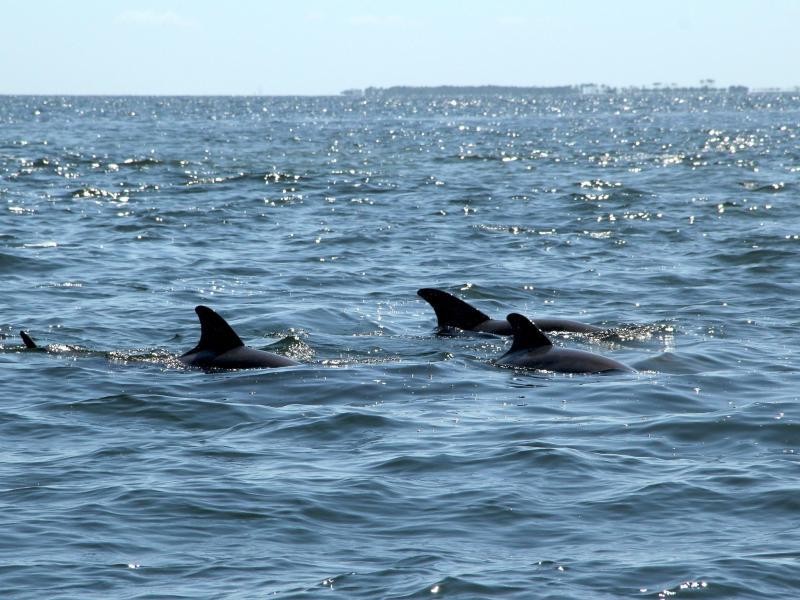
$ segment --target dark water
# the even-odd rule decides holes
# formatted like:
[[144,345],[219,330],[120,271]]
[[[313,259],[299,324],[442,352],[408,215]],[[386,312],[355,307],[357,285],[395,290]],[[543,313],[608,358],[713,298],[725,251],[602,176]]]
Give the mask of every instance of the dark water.
[[[800,590],[800,427],[798,357],[800,314],[800,97],[776,94],[665,94],[606,97],[182,98],[0,97],[0,457],[0,589],[4,598],[665,598],[788,598]],[[555,337],[557,344],[599,352],[637,367],[638,375],[575,376],[517,372],[492,365],[509,340],[490,336],[436,337],[433,312],[415,293],[418,287],[444,287],[498,318],[510,312],[573,318],[620,329],[615,337]],[[202,302],[221,312],[250,345],[292,356],[304,365],[287,369],[207,374],[178,367],[173,357],[195,345],[200,331],[192,308]],[[23,351],[17,330],[27,329],[48,352]]]

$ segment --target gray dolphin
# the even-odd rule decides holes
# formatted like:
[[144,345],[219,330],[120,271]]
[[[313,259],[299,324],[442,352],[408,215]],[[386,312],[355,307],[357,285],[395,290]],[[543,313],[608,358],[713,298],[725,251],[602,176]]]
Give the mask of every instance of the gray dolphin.
[[299,364],[289,358],[268,352],[247,347],[227,322],[213,310],[205,306],[200,305],[195,308],[201,327],[201,337],[197,346],[179,357],[180,361],[189,366],[194,366],[209,370],[267,368],[291,366]]
[[[506,320],[491,319],[489,316],[451,294],[442,290],[430,288],[423,288],[418,290],[417,294],[429,303],[435,311],[440,332],[445,332],[453,328],[469,331],[481,332],[508,336],[513,335],[512,325]],[[545,319],[535,318],[536,325],[541,331],[558,332],[591,333],[600,333],[608,330],[599,327],[567,319]]]
[[513,343],[511,348],[496,361],[496,365],[565,373],[599,373],[615,371],[633,372],[633,369],[615,360],[585,351],[555,347],[543,332],[525,316],[515,313],[507,315],[507,320],[513,329]]
[[98,354],[77,346],[64,344],[55,344],[39,345],[26,331],[22,330],[19,333],[26,351],[30,351],[57,354],[64,354],[69,353],[77,355],[89,355]]

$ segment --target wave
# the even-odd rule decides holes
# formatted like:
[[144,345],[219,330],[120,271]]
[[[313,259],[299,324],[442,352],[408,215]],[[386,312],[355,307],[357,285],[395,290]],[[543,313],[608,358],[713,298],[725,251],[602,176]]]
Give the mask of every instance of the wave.
[[[44,259],[39,256],[34,257],[0,252],[0,273],[11,275],[17,275],[21,273],[43,273],[56,270],[62,267],[64,263],[62,260],[56,260]],[[34,248],[52,248],[57,247],[48,243],[44,245],[28,246]]]
[[791,184],[787,184],[783,182],[765,184],[753,181],[743,181],[738,184],[749,191],[760,193],[777,193],[792,189]]
[[267,173],[249,172],[241,172],[231,175],[209,176],[204,176],[193,174],[187,174],[184,185],[188,186],[225,184],[241,182],[255,182],[267,184],[275,184],[290,185],[297,184],[306,179],[306,177],[298,174],[276,171],[272,171]]

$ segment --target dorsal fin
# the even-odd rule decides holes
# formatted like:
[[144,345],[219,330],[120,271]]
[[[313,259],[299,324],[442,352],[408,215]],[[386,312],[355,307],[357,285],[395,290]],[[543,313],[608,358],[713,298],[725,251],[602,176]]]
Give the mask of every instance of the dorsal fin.
[[34,340],[24,331],[20,331],[20,336],[24,344],[27,349],[35,349],[38,347]]
[[204,351],[209,351],[219,354],[244,345],[242,341],[228,323],[218,314],[210,308],[199,304],[195,309],[200,321],[201,329],[201,335],[199,343],[194,349],[189,351],[187,354]]
[[465,330],[471,330],[482,322],[489,320],[489,316],[456,297],[442,290],[430,288],[421,288],[417,293],[433,307],[440,328],[455,327]]
[[507,316],[507,320],[511,324],[513,331],[513,343],[508,353],[550,347],[552,344],[545,334],[532,322],[526,317],[517,313],[512,313]]

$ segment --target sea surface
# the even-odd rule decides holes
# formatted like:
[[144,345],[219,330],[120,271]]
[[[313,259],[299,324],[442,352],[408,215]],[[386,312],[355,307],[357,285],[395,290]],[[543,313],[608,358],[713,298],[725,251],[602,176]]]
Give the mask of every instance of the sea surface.
[[[795,598],[800,583],[800,94],[697,91],[579,95],[389,95],[326,97],[0,97],[0,597],[16,599],[489,598],[607,599],[628,598]],[[485,334],[438,336],[432,308],[415,294],[419,287],[444,288],[498,319],[511,312],[575,319],[613,329],[609,335],[552,334],[553,343],[607,355],[636,368],[636,374],[568,375],[502,368],[492,363],[509,348],[509,339]],[[247,344],[295,358],[297,367],[209,373],[181,366],[176,357],[198,343],[198,304],[208,305],[225,317]],[[41,349],[25,350],[18,331],[27,330]]]

